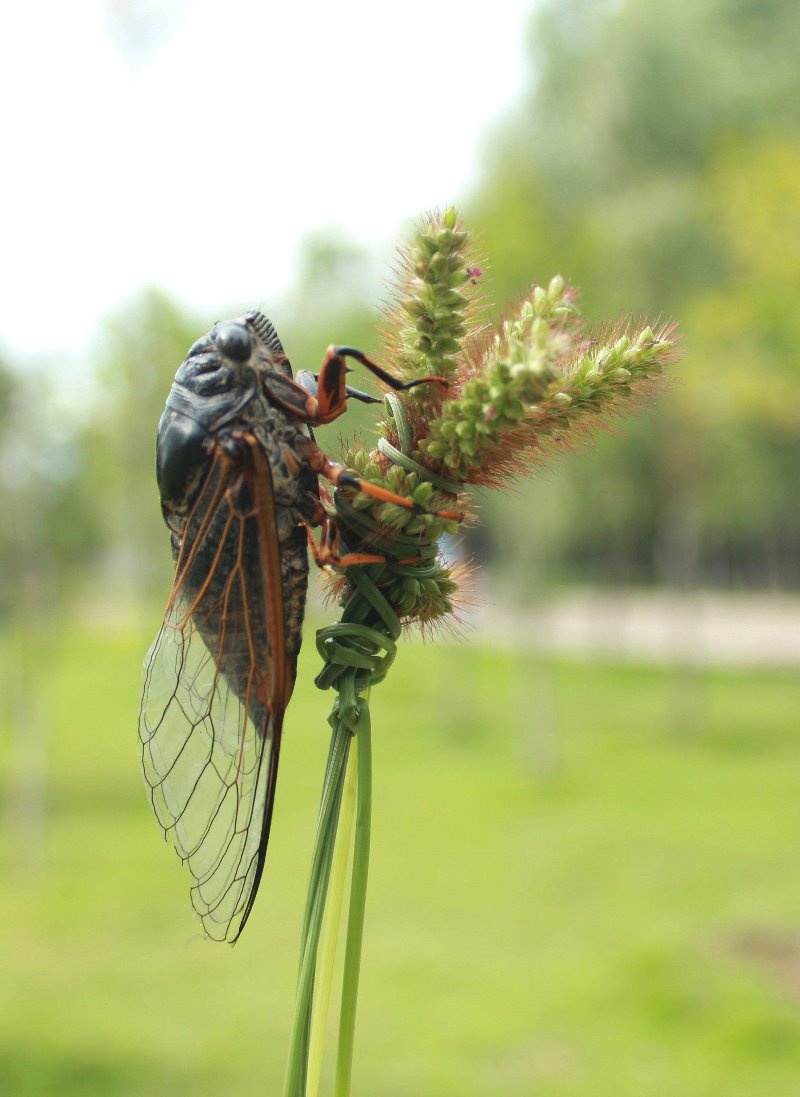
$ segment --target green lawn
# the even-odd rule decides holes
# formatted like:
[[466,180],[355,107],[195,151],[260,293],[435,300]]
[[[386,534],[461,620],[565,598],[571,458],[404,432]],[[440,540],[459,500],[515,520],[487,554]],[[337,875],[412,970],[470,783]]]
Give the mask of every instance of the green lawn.
[[[799,680],[785,673],[714,673],[686,683],[656,670],[539,662],[478,649],[406,644],[386,684],[373,693],[375,796],[373,855],[355,1067],[354,1097],[795,1097],[800,1069],[800,865],[798,856]],[[313,689],[317,657],[309,641],[290,712],[268,870],[251,923],[235,949],[195,940],[184,872],[158,834],[138,770],[135,723],[140,661],[148,636],[66,636],[52,676],[38,685],[51,728],[43,848],[33,825],[10,808],[3,817],[3,883],[0,911],[0,1092],[15,1097],[278,1097],[291,1018],[299,925],[326,744],[328,696]],[[682,706],[694,716],[683,731],[668,718]],[[3,789],[14,769],[4,729]]]

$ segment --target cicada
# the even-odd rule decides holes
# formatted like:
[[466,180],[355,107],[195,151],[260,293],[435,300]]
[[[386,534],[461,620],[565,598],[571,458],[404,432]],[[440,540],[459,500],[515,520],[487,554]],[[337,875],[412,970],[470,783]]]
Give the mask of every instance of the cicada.
[[[319,373],[300,372],[296,380],[274,327],[262,313],[250,312],[217,325],[190,348],[173,382],[157,432],[157,480],[175,563],[175,577],[162,626],[146,657],[139,727],[143,768],[156,818],[192,877],[191,900],[206,933],[213,939],[235,941],[249,918],[263,872],[274,804],[284,713],[294,688],[308,578],[308,543],[320,565],[347,566],[383,562],[383,557],[368,553],[338,554],[338,533],[321,500],[319,476],[337,486],[422,511],[420,506],[358,478],[319,450],[312,427],[333,421],[346,410],[348,396],[374,403],[376,398],[346,386],[347,358],[358,360],[384,383],[398,390],[441,378],[400,382],[353,347],[329,346]],[[323,529],[319,548],[310,532],[318,525]]]

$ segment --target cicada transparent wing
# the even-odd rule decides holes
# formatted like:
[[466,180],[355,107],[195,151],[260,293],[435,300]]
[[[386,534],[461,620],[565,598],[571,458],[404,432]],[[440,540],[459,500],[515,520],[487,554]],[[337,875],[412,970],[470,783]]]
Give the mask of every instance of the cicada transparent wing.
[[274,800],[283,714],[293,681],[285,656],[283,595],[270,470],[263,455],[254,443],[234,459],[217,450],[205,484],[183,528],[175,582],[165,621],[145,660],[143,696],[139,724],[143,768],[158,823],[193,877],[191,899],[207,934],[217,940],[236,941],[249,915],[262,873]]

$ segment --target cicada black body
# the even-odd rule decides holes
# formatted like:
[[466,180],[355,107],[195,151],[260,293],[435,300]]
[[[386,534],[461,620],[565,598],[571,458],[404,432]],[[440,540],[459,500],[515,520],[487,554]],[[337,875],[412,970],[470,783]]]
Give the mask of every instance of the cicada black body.
[[[345,409],[348,396],[372,402],[375,398],[345,386],[346,357],[356,358],[387,384],[400,390],[422,381],[400,383],[352,347],[329,347],[319,375],[302,372],[296,380],[273,326],[261,313],[253,312],[215,327],[191,347],[173,382],[157,434],[157,476],[165,521],[170,530],[176,572],[164,622],[146,658],[139,728],[144,771],[157,821],[193,876],[192,902],[209,937],[236,941],[250,914],[262,874],[274,802],[284,712],[294,687],[308,578],[307,542],[319,563],[346,566],[382,562],[384,558],[367,552],[338,556],[338,534],[320,502],[319,474],[333,483],[420,511],[424,508],[356,477],[317,448],[311,426],[335,420]],[[315,525],[323,526],[320,549],[308,534]]]
[[194,344],[178,371],[157,431],[157,474],[163,513],[171,534],[176,576],[164,624],[147,657],[140,725],[144,769],[156,815],[166,835],[193,874],[192,901],[210,937],[235,939],[246,921],[261,876],[274,797],[284,709],[291,695],[300,643],[308,573],[305,524],[319,522],[319,485],[308,459],[312,438],[308,424],[269,398],[270,391],[291,385],[291,368],[273,327],[261,314],[251,313],[232,323],[216,325],[210,334]]

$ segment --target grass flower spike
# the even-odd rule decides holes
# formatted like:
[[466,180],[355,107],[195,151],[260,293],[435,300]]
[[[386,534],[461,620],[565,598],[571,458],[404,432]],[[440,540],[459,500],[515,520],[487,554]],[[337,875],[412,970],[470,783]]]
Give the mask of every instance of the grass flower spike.
[[[338,622],[319,631],[316,643],[324,664],[316,683],[337,693],[331,716],[332,738],[308,893],[296,1014],[284,1097],[315,1097],[325,1026],[324,1009],[311,1010],[316,989],[327,999],[336,948],[329,929],[321,946],[324,925],[339,925],[336,913],[325,913],[329,885],[332,895],[342,896],[348,861],[336,848],[337,826],[349,834],[355,812],[352,874],[340,1015],[335,1097],[349,1097],[369,849],[371,790],[371,725],[368,691],[385,677],[394,660],[403,625],[441,623],[453,617],[461,577],[441,552],[440,539],[459,527],[430,511],[469,511],[471,486],[499,487],[548,454],[573,444],[639,396],[676,356],[672,327],[622,324],[596,336],[582,330],[574,292],[559,275],[533,290],[496,330],[486,323],[482,289],[483,264],[472,252],[470,237],[453,208],[425,220],[401,256],[393,302],[386,312],[384,364],[405,380],[434,377],[443,381],[385,395],[377,445],[369,451],[358,441],[346,447],[342,460],[357,476],[418,504],[415,510],[338,489],[327,503],[347,552],[383,556],[383,562],[343,569],[330,580],[342,613]],[[348,761],[353,738],[357,760]]]

